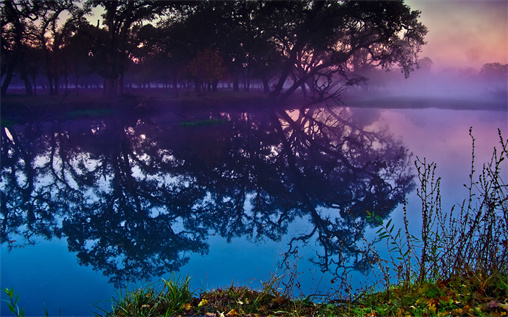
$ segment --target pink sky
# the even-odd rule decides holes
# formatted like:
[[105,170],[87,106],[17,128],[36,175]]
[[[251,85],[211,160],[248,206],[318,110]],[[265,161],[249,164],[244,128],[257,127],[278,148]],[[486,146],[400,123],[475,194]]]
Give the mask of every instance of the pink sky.
[[442,1],[434,0],[407,0],[406,3],[413,9],[422,10],[421,20],[428,28],[429,32],[426,37],[427,45],[424,46],[420,57],[430,57],[434,64],[433,69],[440,69],[449,67],[458,68],[465,68],[472,67],[478,70],[483,64],[493,62],[508,63],[508,1],[504,0],[446,0]]

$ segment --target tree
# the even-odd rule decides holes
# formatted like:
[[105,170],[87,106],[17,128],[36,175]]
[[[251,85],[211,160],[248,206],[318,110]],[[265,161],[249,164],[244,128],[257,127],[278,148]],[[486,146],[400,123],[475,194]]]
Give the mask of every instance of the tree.
[[[26,1],[16,0],[4,1],[0,2],[1,24],[1,40],[2,44],[1,72],[2,81],[1,90],[1,96],[5,96],[8,88],[13,77],[17,66],[26,61],[27,50],[27,28],[30,23],[38,19],[42,9],[43,2],[35,0]],[[25,80],[25,85],[28,89],[29,86]],[[31,94],[31,90],[27,90],[27,94]]]
[[133,45],[130,41],[132,37],[132,28],[134,24],[146,20],[151,20],[164,11],[170,4],[164,1],[150,0],[121,0],[117,1],[101,0],[88,0],[86,5],[90,7],[102,6],[106,12],[103,15],[108,34],[107,41],[101,44],[105,47],[105,59],[107,67],[103,74],[105,85],[104,87],[106,95],[123,94],[123,79],[130,52],[137,45]]
[[[294,2],[264,2],[259,14],[265,15],[263,27],[272,29],[271,40],[277,45],[279,53],[284,60],[283,67],[273,93],[274,98],[285,99],[303,85],[315,86],[321,98],[334,95],[339,78],[344,76],[356,52],[363,50],[368,54],[367,58],[381,67],[387,68],[397,64],[406,76],[414,69],[420,47],[424,42],[423,38],[427,31],[426,27],[417,20],[421,12],[413,11],[401,1],[353,1],[335,2],[313,1],[309,2],[298,1]],[[285,91],[282,90],[292,75],[293,79]]]
[[479,74],[486,79],[491,80],[502,80],[506,81],[508,77],[508,64],[502,64],[498,62],[494,62],[496,63],[487,63],[483,65],[482,66]]
[[101,38],[100,34],[101,30],[91,25],[85,20],[78,20],[76,24],[74,30],[68,34],[64,40],[64,44],[60,51],[61,62],[64,64],[64,74],[66,85],[67,87],[68,77],[73,76],[74,82],[73,82],[77,92],[81,83],[80,80],[86,75],[92,73],[93,70],[94,52],[97,52],[96,47],[96,42]]
[[[39,18],[38,23],[31,23],[29,30],[30,35],[34,38],[34,45],[40,49],[43,53],[45,65],[45,70],[50,94],[54,95],[58,94],[58,80],[63,71],[62,66],[66,65],[61,63],[61,51],[66,39],[69,35],[76,27],[75,22],[80,19],[80,15],[84,12],[78,11],[74,0],[62,0],[60,1],[48,1],[43,3]],[[61,26],[58,24],[59,18],[64,11],[70,13],[71,17]]]
[[188,66],[190,75],[194,77],[196,81],[196,91],[200,91],[200,87],[202,83],[208,84],[208,89],[215,91],[217,90],[217,84],[220,79],[225,75],[225,69],[223,59],[218,55],[217,51],[210,49],[206,49],[203,51],[198,52],[197,57],[190,62]]

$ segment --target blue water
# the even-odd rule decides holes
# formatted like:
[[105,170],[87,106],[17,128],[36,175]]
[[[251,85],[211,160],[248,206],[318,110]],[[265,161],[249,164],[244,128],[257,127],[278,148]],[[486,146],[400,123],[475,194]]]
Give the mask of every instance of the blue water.
[[[273,275],[297,276],[301,284],[293,287],[293,294],[333,294],[341,290],[340,279],[345,277],[344,267],[367,270],[367,261],[358,250],[363,241],[375,235],[365,222],[366,209],[387,218],[400,219],[402,197],[408,196],[408,209],[413,213],[411,225],[417,232],[419,226],[412,163],[417,156],[437,162],[442,184],[444,210],[463,199],[471,161],[471,140],[467,132],[473,125],[478,163],[488,160],[498,140],[497,129],[507,130],[507,111],[475,111],[430,109],[408,110],[325,108],[300,111],[233,112],[126,115],[114,117],[30,122],[2,129],[2,211],[1,288],[14,287],[27,316],[44,314],[43,305],[51,315],[89,316],[110,304],[109,300],[123,287],[132,288],[170,276],[172,272],[191,276],[194,289],[209,289],[233,284],[258,286]],[[374,277],[347,270],[354,287],[370,283]],[[2,315],[9,315],[6,305],[2,304]]]

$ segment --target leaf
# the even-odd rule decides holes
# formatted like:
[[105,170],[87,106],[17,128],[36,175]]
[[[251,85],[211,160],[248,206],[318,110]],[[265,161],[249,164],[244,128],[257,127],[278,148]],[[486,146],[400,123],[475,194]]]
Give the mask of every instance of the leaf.
[[15,314],[16,313],[16,309],[15,308],[11,303],[7,303],[10,311]]
[[233,309],[227,313],[226,316],[232,317],[239,316],[238,311],[237,313],[235,309]]
[[430,303],[427,305],[427,309],[428,309],[430,313],[434,314],[436,311],[436,307],[434,303]]
[[279,304],[279,305],[283,304],[286,300],[287,299],[281,296],[278,296],[274,298],[270,301],[273,303]]
[[411,236],[414,240],[419,241],[420,241],[419,238],[418,238],[415,236],[411,234]]
[[198,307],[201,307],[207,304],[208,304],[208,300],[204,299],[203,299],[199,302]]
[[8,288],[4,288],[3,290],[11,299],[13,296],[13,288],[9,289]]

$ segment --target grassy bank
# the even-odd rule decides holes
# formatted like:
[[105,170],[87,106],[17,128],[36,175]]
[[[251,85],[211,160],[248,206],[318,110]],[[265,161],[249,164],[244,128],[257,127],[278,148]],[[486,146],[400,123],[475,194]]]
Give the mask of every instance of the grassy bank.
[[[328,299],[324,301],[314,301],[312,296],[304,298],[290,298],[281,293],[276,277],[264,284],[263,288],[257,289],[246,286],[232,286],[201,292],[189,289],[189,278],[173,278],[169,280],[162,280],[160,284],[147,286],[141,289],[121,293],[113,300],[111,309],[99,311],[97,316],[217,316],[361,316],[506,316],[508,312],[508,275],[502,273],[485,276],[480,272],[470,272],[445,279],[398,285],[393,285],[380,292],[365,292],[352,299]],[[12,296],[8,303],[14,316],[23,316],[22,310],[17,305],[16,297],[12,290],[3,290]]]
[[312,296],[297,299],[287,297],[280,292],[276,277],[264,284],[264,288],[255,290],[246,286],[232,286],[199,293],[188,288],[189,278],[163,280],[162,287],[152,286],[126,293],[114,300],[112,310],[103,312],[102,316],[277,316],[505,316],[508,312],[507,281],[508,277],[505,273],[483,276],[481,272],[471,272],[466,275],[454,276],[444,279],[392,286],[381,292],[365,292],[353,300],[344,300],[332,299],[316,302],[312,300]]

